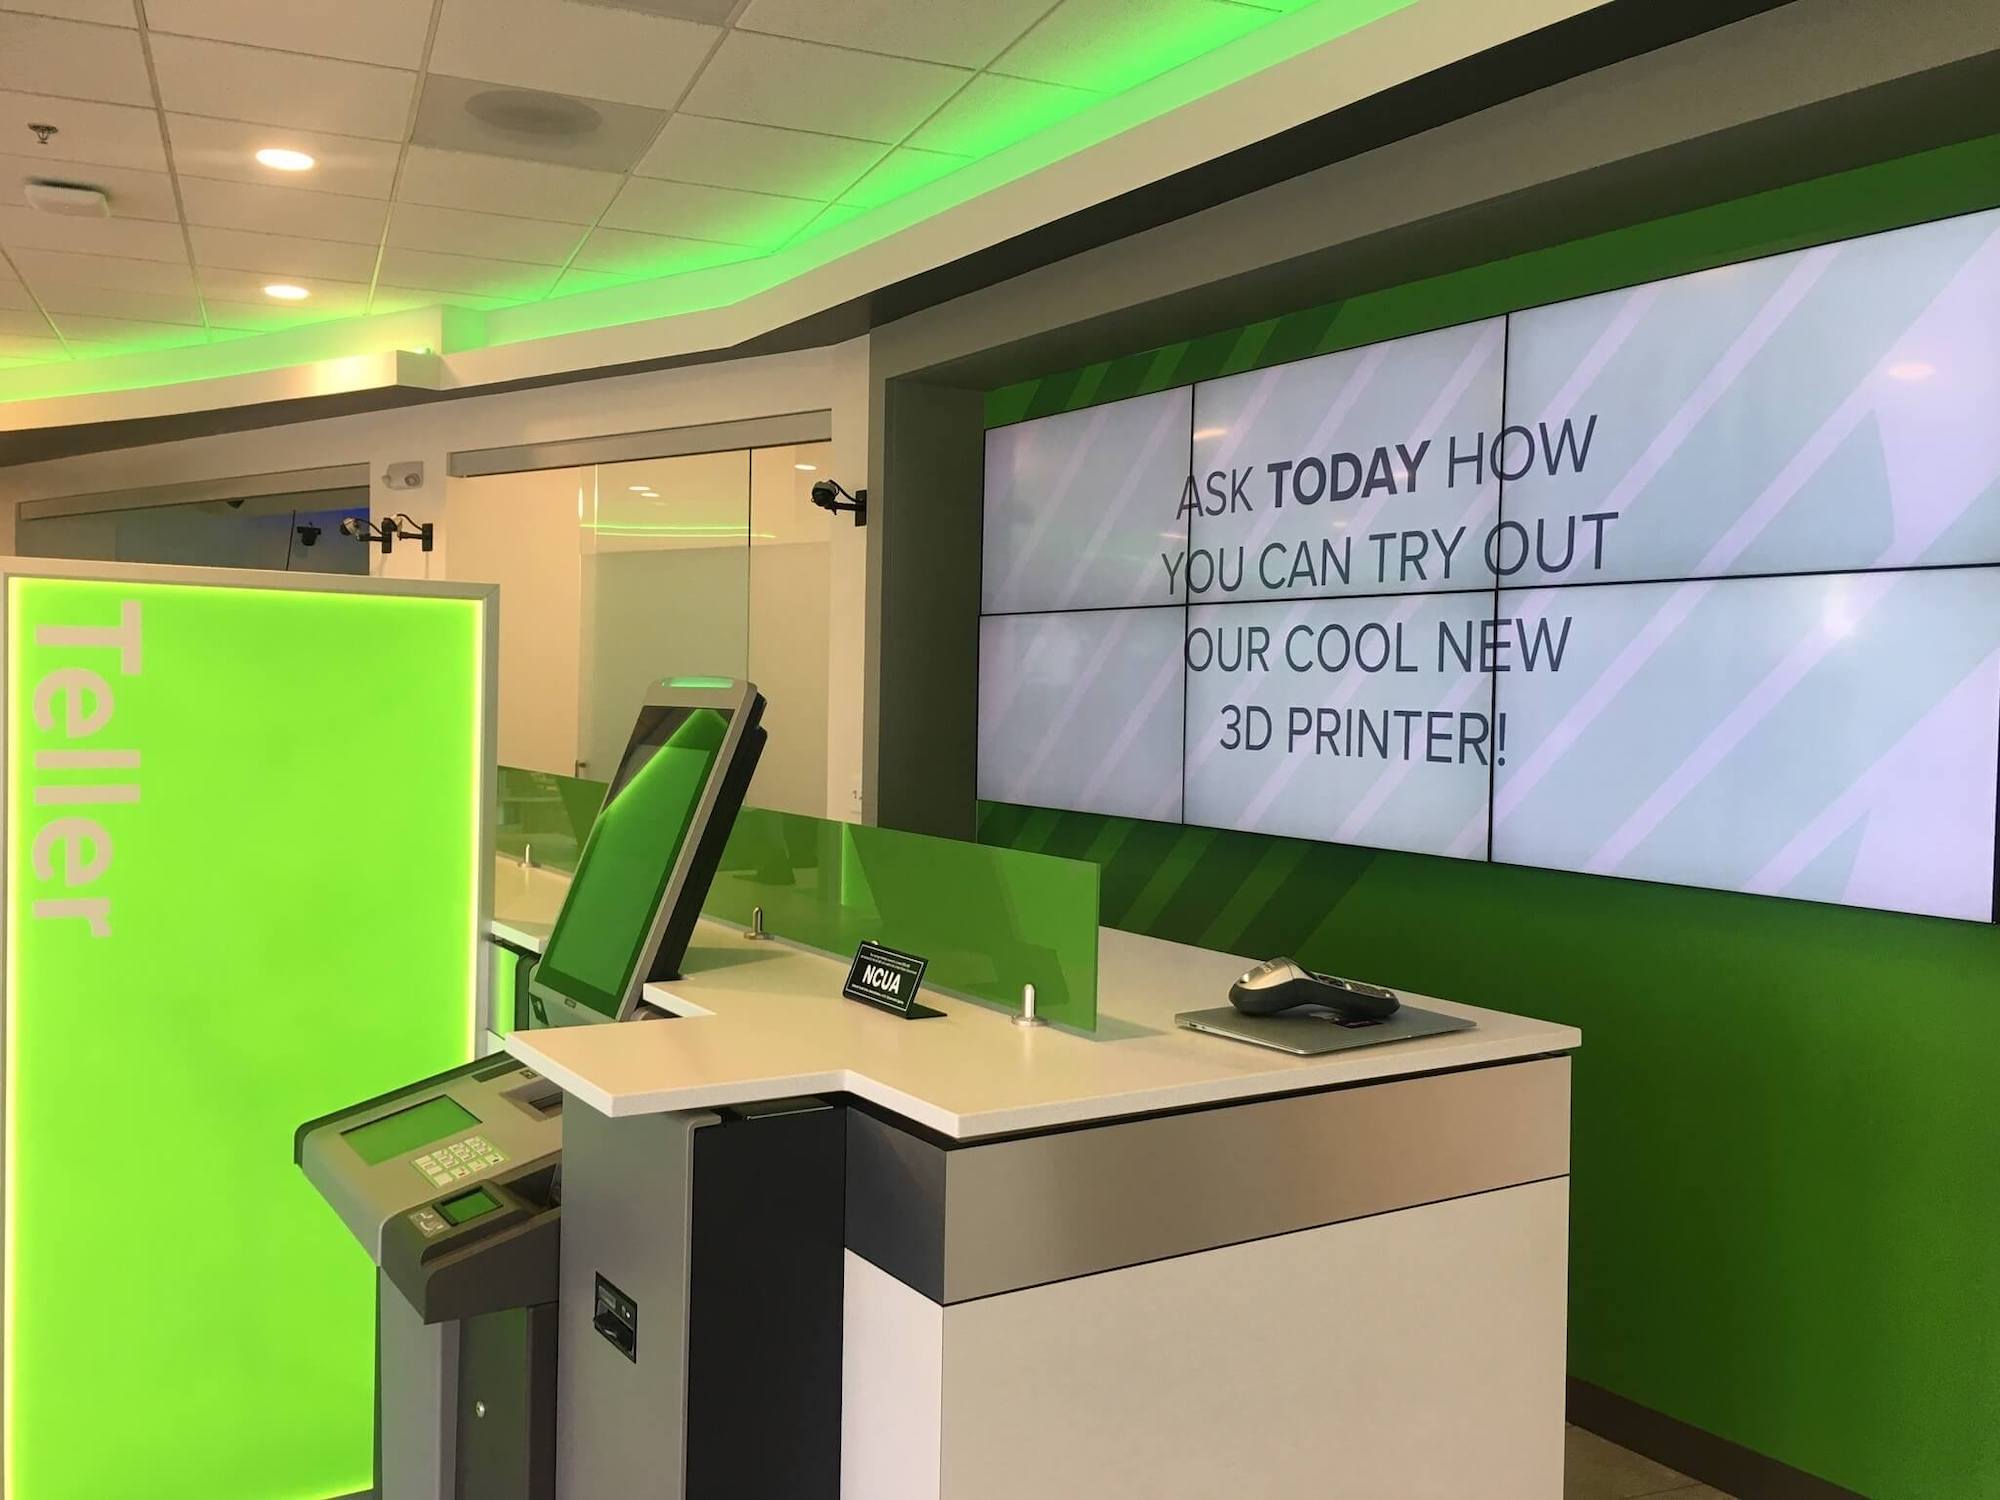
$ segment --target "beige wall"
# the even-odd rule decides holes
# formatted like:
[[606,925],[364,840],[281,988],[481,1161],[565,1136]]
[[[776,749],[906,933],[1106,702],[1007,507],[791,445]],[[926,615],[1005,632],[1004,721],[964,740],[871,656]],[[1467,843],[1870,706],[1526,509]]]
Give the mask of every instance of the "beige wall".
[[[529,519],[531,480],[502,504],[523,531],[517,542],[506,525],[469,524],[463,510],[454,518],[447,460],[456,451],[573,439],[821,410],[832,412],[823,468],[852,489],[868,485],[867,340],[829,347],[287,425],[0,469],[0,544],[11,548],[15,509],[21,501],[357,462],[369,465],[373,512],[438,523],[437,544],[430,555],[407,543],[370,565],[387,576],[488,579],[502,584],[503,743],[525,743],[552,768],[578,759],[578,663],[559,644],[541,639],[530,621],[541,611],[570,611],[570,585],[563,576],[522,572],[521,555],[552,542],[559,523],[552,514]],[[847,524],[816,529],[800,486],[760,486],[762,518],[778,529],[772,557],[759,560],[759,596],[786,602],[787,635],[770,641],[754,666],[771,675],[774,734],[791,733],[812,745],[802,765],[776,753],[785,805],[838,817],[860,816],[866,533]],[[381,478],[387,464],[421,460],[424,484],[414,491],[388,489]],[[565,547],[578,552],[573,511]],[[526,604],[510,609],[509,582]],[[565,704],[563,714],[546,714],[547,700]],[[319,545],[358,545],[330,536]],[[529,695],[523,677],[542,685]]]

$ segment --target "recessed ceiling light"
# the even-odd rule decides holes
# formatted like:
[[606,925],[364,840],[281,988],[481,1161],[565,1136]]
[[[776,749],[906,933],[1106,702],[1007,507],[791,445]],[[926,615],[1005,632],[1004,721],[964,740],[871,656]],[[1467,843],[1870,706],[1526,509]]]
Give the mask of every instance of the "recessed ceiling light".
[[799,462],[794,465],[796,470],[804,472],[817,472],[817,465]]
[[255,158],[260,164],[279,171],[298,172],[312,169],[316,164],[316,160],[312,155],[296,150],[275,147],[260,149],[255,154]]
[[288,283],[266,284],[262,289],[266,296],[282,301],[299,301],[308,298],[310,294],[306,288]]
[[641,484],[628,486],[628,490],[634,493],[645,493],[650,492],[652,487]]

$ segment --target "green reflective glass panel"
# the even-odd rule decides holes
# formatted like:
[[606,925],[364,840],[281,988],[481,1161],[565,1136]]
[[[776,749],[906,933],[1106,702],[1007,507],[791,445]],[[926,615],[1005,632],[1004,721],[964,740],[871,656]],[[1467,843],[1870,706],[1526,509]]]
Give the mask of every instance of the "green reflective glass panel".
[[345,1141],[367,1164],[376,1165],[440,1139],[468,1131],[480,1123],[475,1115],[447,1095],[440,1095],[422,1103],[342,1133]]
[[502,765],[498,769],[497,792],[496,846],[499,852],[551,869],[572,872],[607,790],[606,782]]
[[[291,1162],[297,1124],[470,1057],[479,881],[484,607],[469,599],[13,576],[7,581],[7,808],[5,1492],[9,1500],[318,1500],[368,1489],[372,1474],[374,1277],[367,1257]],[[128,1222],[107,1227],[95,1205],[113,1183]]]
[[1092,863],[761,809],[744,808],[732,832],[704,912],[725,921],[748,926],[753,908],[761,906],[769,933],[846,958],[864,938],[927,958],[926,986],[1019,1008],[1023,983],[1036,984],[1040,1013],[1048,1020],[1082,1030],[1095,1029],[1098,938],[1098,874]]

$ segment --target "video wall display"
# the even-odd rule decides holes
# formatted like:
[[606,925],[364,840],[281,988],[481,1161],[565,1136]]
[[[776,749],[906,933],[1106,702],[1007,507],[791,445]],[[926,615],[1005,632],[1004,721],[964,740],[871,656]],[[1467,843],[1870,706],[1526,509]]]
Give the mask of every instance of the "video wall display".
[[1986,212],[1735,265],[998,428],[986,442],[978,783],[981,798],[1985,921],[1995,917],[1996,785],[2000,785],[2000,212]]

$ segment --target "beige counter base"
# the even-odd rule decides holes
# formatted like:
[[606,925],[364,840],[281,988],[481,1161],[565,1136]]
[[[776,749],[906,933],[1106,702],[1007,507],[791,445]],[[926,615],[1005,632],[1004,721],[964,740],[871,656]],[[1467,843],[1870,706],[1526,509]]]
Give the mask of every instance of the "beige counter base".
[[1567,1180],[1557,1178],[941,1308],[850,1252],[846,1261],[841,1500],[1014,1500],[1031,1496],[1139,1500],[1553,1500],[1562,1490]]

